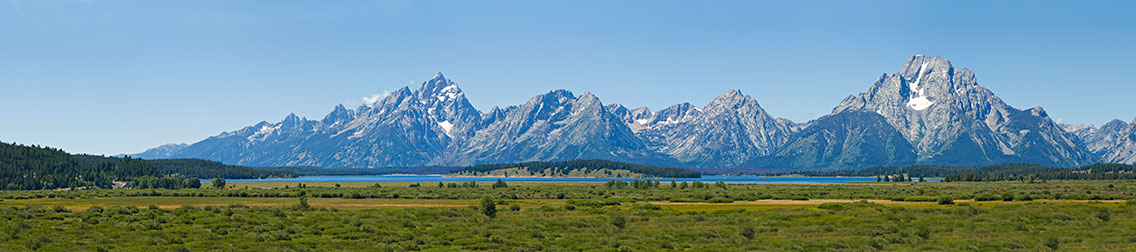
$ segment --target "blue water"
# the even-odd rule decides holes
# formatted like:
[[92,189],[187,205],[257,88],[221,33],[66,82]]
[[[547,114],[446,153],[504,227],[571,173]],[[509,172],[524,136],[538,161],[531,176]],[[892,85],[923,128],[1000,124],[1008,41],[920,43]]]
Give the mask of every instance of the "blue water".
[[[303,176],[296,178],[250,179],[232,179],[226,181],[233,182],[465,182],[473,180],[480,182],[493,182],[499,179],[508,182],[605,182],[613,179],[605,178],[531,178],[509,177],[445,177],[437,175],[385,175],[381,176],[370,175],[366,176]],[[722,181],[726,183],[780,183],[803,184],[830,184],[860,182],[875,182],[877,178],[871,177],[778,177],[755,176],[703,176],[702,178],[692,179],[673,179],[678,182],[691,182],[695,181],[710,182]],[[672,178],[656,178],[668,183]],[[617,179],[615,180],[629,181],[634,179]],[[938,179],[928,179],[928,181],[938,181]]]

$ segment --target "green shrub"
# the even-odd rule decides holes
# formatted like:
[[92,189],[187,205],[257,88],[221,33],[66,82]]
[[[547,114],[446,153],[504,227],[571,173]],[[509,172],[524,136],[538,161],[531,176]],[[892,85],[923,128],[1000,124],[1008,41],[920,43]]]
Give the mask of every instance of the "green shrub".
[[931,233],[929,229],[925,228],[921,228],[917,231],[916,232],[916,236],[917,236],[923,239],[927,239],[929,238]]
[[935,197],[927,196],[911,196],[903,198],[903,201],[910,202],[934,202],[939,201],[939,199]]
[[827,203],[823,203],[818,206],[819,209],[834,210],[843,209],[845,208],[844,203],[828,202]]
[[975,201],[996,201],[1001,200],[1001,198],[997,196],[986,194],[982,194],[980,195],[975,195],[974,198]]
[[610,224],[616,227],[621,229],[625,227],[627,221],[625,217],[620,215],[617,215],[610,218]]
[[755,236],[755,229],[752,227],[746,226],[748,227],[743,227],[740,232],[741,235],[746,238],[752,240]]
[[1109,221],[1111,217],[1111,213],[1106,209],[1101,209],[1097,212],[1096,217],[1099,219],[1105,222],[1107,222]]
[[938,199],[938,204],[941,205],[952,205],[956,203],[951,198],[947,197],[943,197]]
[[727,198],[726,198],[717,197],[713,198],[706,200],[706,203],[733,203],[734,201],[733,199]]
[[659,210],[662,208],[657,205],[649,203],[638,203],[640,204],[635,204],[632,208],[632,209],[637,210]]
[[481,213],[488,217],[492,218],[496,216],[496,203],[493,199],[488,197],[484,197],[481,201],[480,207]]
[[1053,250],[1057,250],[1059,248],[1060,242],[1058,239],[1054,238],[1048,238],[1044,245],[1049,248]]

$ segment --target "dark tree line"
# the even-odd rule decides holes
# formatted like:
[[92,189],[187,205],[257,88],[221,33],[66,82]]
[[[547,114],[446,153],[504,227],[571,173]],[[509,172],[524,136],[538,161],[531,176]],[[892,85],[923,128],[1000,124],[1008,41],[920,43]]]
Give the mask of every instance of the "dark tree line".
[[1021,181],[1048,180],[1129,180],[1136,179],[1136,166],[1124,164],[1111,164],[1099,163],[1072,169],[1059,169],[1052,171],[1029,173],[1014,174],[994,173],[963,173],[944,176],[944,181]]
[[530,172],[535,173],[550,169],[555,174],[566,175],[575,170],[579,170],[585,168],[594,169],[626,170],[631,172],[638,173],[653,177],[678,178],[700,178],[702,174],[698,171],[680,168],[662,167],[618,162],[606,160],[594,159],[590,160],[554,161],[548,162],[542,161],[511,164],[484,164],[467,167],[453,171],[453,173],[484,173],[496,170],[504,169],[517,168]]
[[130,186],[139,186],[145,188],[183,188],[193,186],[186,178],[205,178],[218,177],[237,178],[294,177],[295,172],[280,170],[265,170],[246,167],[224,165],[216,162],[189,159],[169,160],[145,160],[128,157],[123,158],[88,155],[73,155],[54,148],[4,143],[0,141],[0,187],[7,190],[35,190],[65,188],[111,188],[114,181],[130,182]]
[[367,168],[331,168],[311,167],[298,166],[294,167],[283,167],[263,168],[269,170],[279,170],[290,171],[300,176],[339,176],[362,175],[378,175],[401,174],[446,174],[461,167],[437,166],[401,167]]
[[903,173],[908,177],[942,177],[944,182],[959,181],[1018,181],[1041,180],[1098,180],[1121,179],[1136,179],[1136,166],[1124,164],[1111,164],[1100,163],[1076,168],[1060,168],[1050,167],[1033,164],[1004,164],[985,166],[963,167],[939,166],[896,166],[874,167],[857,170],[815,171],[803,171],[793,173],[808,176],[880,176],[885,177]]
[[180,175],[188,177],[203,178],[254,179],[276,177],[295,177],[296,173],[292,171],[271,169],[259,169],[248,167],[228,165],[219,162],[197,159],[167,159],[163,160],[149,160],[158,170],[159,174],[172,175]]

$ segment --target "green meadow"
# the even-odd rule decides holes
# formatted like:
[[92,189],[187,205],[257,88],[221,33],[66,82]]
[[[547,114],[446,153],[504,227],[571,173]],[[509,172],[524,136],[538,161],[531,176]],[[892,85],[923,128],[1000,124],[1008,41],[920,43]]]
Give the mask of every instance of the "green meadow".
[[598,183],[512,183],[494,188],[491,183],[451,185],[431,183],[231,183],[223,189],[206,184],[200,189],[127,189],[72,191],[0,191],[0,251],[312,251],[345,250],[392,251],[453,251],[457,250],[518,251],[833,251],[918,250],[1046,251],[1051,250],[1136,251],[1136,184],[1132,181],[1095,181],[903,183],[860,183],[825,185],[782,184],[672,185],[667,181],[623,185]]

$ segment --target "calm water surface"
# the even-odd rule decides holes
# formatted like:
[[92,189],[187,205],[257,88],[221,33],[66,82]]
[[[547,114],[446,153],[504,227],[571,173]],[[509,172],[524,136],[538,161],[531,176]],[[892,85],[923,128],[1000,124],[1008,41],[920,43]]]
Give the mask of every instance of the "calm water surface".
[[[613,179],[605,178],[532,178],[510,177],[446,177],[438,175],[370,175],[366,176],[303,176],[296,178],[258,179],[232,179],[226,181],[233,182],[465,182],[473,180],[480,182],[492,182],[498,179],[509,182],[605,182]],[[692,179],[674,179],[678,182],[691,182],[695,181],[710,182],[722,181],[728,183],[783,183],[806,184],[828,184],[858,182],[875,182],[876,178],[848,177],[777,177],[755,176],[703,176],[702,178]],[[672,178],[656,178],[660,180],[669,182]],[[616,179],[618,180],[629,181],[634,179]],[[938,179],[928,179],[928,181],[938,181]]]

